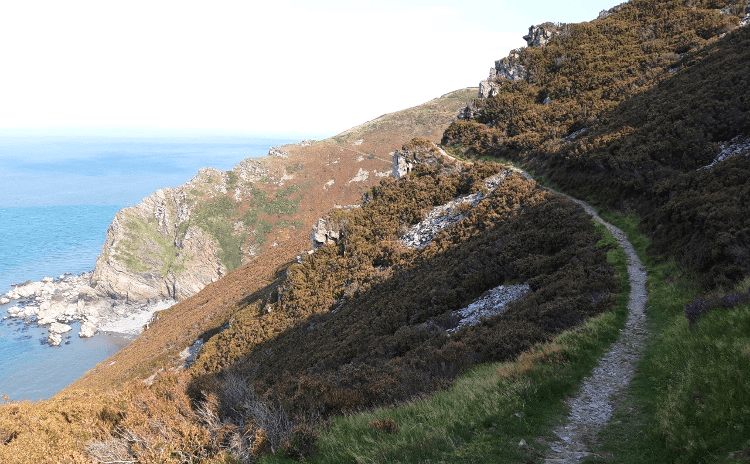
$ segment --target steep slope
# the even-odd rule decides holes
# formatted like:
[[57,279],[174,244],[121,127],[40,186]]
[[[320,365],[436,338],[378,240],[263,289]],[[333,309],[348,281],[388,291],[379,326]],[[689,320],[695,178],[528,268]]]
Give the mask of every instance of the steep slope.
[[381,117],[326,140],[272,148],[266,158],[243,160],[230,171],[224,172],[205,167],[189,182],[179,187],[160,189],[138,205],[119,211],[109,229],[103,251],[97,262],[91,284],[100,294],[134,300],[170,298],[182,300],[261,254],[309,231],[316,218],[335,206],[357,203],[362,193],[382,177],[390,174],[390,153],[412,137],[437,140],[472,92],[465,90],[451,93],[420,106]]
[[[557,34],[542,46],[531,46],[497,62],[493,78],[482,84],[486,97],[477,99],[461,113],[465,120],[452,123],[442,142],[467,156],[489,156],[515,160],[581,197],[589,196],[604,205],[640,213],[656,252],[676,256],[686,268],[699,272],[704,286],[730,285],[750,274],[750,223],[742,210],[750,199],[747,181],[750,116],[750,88],[746,82],[750,72],[748,2],[670,1],[634,0],[589,23],[551,27]],[[508,78],[508,69],[522,69],[522,75]]]
[[[161,189],[139,205],[119,212],[109,231],[105,251],[98,261],[95,279],[100,289],[132,297],[138,292],[141,299],[169,293],[185,299],[159,316],[146,333],[108,361],[91,370],[70,388],[120,385],[123,380],[135,377],[146,378],[160,367],[182,363],[177,354],[198,338],[218,329],[243,300],[254,294],[267,295],[277,278],[277,269],[311,248],[310,229],[329,210],[360,203],[363,193],[391,173],[391,154],[414,136],[436,141],[461,107],[476,93],[474,88],[450,93],[419,106],[380,117],[329,139],[275,148],[266,158],[244,160],[228,173],[205,168],[189,183],[175,189]],[[211,285],[231,266],[240,262],[247,262]],[[203,251],[191,255],[186,241]],[[139,269],[128,269],[128,259],[138,262]],[[201,293],[189,299],[192,291],[208,284]],[[168,268],[164,260],[173,263]]]
[[[93,422],[100,432],[85,446],[99,460],[177,461],[185,459],[252,461],[254,457],[279,449],[291,433],[304,434],[315,421],[353,410],[383,406],[448,387],[454,378],[476,363],[513,358],[524,350],[613,307],[618,285],[606,257],[608,249],[597,245],[602,236],[580,206],[549,193],[504,166],[493,163],[449,163],[439,148],[421,138],[408,143],[394,159],[421,160],[408,175],[395,180],[386,178],[370,191],[363,207],[334,211],[327,220],[339,237],[281,269],[276,282],[234,304],[227,325],[201,335],[205,343],[194,365],[186,371],[168,371],[141,381],[131,382],[110,397],[96,398],[102,408]],[[247,265],[192,297],[227,303],[227,294],[209,293],[232,279],[251,280]],[[412,228],[437,230],[428,242],[413,243],[405,234]],[[13,438],[19,447],[31,440],[25,433]],[[67,390],[66,405],[83,391]],[[138,341],[148,340],[154,334],[149,328]],[[491,300],[483,314],[474,310]]]

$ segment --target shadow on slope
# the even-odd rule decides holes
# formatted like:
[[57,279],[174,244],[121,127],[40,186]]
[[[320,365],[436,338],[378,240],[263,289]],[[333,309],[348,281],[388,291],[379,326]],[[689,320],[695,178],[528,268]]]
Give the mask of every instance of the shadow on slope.
[[[517,175],[510,176],[494,192],[467,214],[467,218],[443,232],[423,250],[413,250],[398,243],[399,232],[407,225],[418,222],[426,211],[460,194],[461,185],[477,189],[481,180],[499,169],[499,165],[479,163],[460,175],[442,176],[424,169],[406,179],[382,181],[372,192],[373,200],[360,209],[334,216],[342,226],[343,236],[336,245],[327,245],[289,269],[288,278],[280,285],[278,301],[267,306],[255,301],[236,313],[231,328],[214,337],[206,346],[193,369],[196,376],[189,390],[198,402],[218,397],[226,417],[236,414],[237,396],[232,389],[239,380],[253,384],[253,394],[279,402],[298,422],[400,402],[447,387],[455,377],[477,363],[511,359],[528,348],[613,306],[617,285],[611,267],[606,260],[606,251],[595,246],[600,237],[585,212],[576,204],[549,194]],[[505,313],[449,335],[446,330],[458,326],[456,312],[492,288],[508,282],[526,282],[534,293],[508,306]],[[460,182],[461,176],[473,182]]]

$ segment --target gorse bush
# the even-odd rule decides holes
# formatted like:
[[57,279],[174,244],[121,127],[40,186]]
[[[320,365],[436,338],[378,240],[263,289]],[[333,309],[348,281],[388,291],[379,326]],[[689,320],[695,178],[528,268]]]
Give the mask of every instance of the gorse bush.
[[[432,243],[421,250],[408,249],[398,241],[399,231],[420,221],[427,212],[463,193],[479,190],[483,179],[500,171],[501,165],[479,162],[462,172],[447,176],[439,174],[441,167],[417,167],[410,177],[397,180],[385,179],[369,193],[370,201],[358,210],[333,212],[331,219],[341,230],[339,242],[325,246],[288,269],[272,300],[251,301],[233,317],[230,328],[210,339],[195,366],[199,385],[221,372],[244,376],[261,396],[278,397],[295,420],[333,415],[400,401],[448,386],[453,378],[478,362],[512,359],[524,350],[611,307],[617,286],[604,249],[594,247],[600,237],[581,207],[550,194],[518,175],[511,175],[461,221],[440,233]],[[509,307],[503,315],[448,336],[446,330],[457,326],[456,312],[489,290],[506,282],[528,282],[534,293]]]
[[[553,39],[547,46],[521,49],[518,56],[529,76],[521,82],[499,81],[499,95],[473,102],[473,119],[453,123],[445,133],[442,143],[460,148],[468,157],[491,156],[522,162],[555,184],[608,206],[639,211],[644,229],[653,239],[653,252],[676,256],[681,264],[698,272],[705,287],[731,286],[750,272],[750,218],[741,212],[750,197],[748,157],[740,155],[707,169],[719,152],[721,144],[750,133],[750,28],[735,29],[738,17],[718,12],[730,2],[633,0],[605,19],[567,26],[568,33]],[[541,103],[550,96],[551,104]]]
[[684,312],[691,328],[704,314],[716,309],[732,309],[744,304],[750,303],[750,287],[748,290],[729,293],[722,296],[718,296],[700,297],[694,300],[685,306]]

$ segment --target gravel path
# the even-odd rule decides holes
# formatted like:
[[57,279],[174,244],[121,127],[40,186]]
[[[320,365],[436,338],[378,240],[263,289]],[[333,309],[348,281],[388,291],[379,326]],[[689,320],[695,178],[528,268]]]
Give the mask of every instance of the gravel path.
[[[570,411],[567,422],[557,427],[554,432],[558,439],[550,444],[551,449],[545,460],[545,464],[577,463],[585,456],[592,454],[588,450],[590,445],[596,442],[598,432],[610,421],[617,393],[629,384],[634,375],[636,363],[640,360],[648,333],[646,327],[645,305],[648,297],[646,287],[647,274],[633,247],[622,230],[601,219],[589,204],[555,191],[580,205],[598,222],[604,225],[613,235],[626,254],[631,288],[628,305],[629,313],[625,328],[621,330],[620,338],[599,361],[592,374],[584,380],[581,390],[576,396],[567,400]],[[529,179],[531,177],[523,171],[517,170]]]

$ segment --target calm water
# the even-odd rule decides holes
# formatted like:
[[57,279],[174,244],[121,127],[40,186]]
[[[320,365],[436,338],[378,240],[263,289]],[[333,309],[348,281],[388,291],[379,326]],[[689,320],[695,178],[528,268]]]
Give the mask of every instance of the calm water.
[[[136,204],[158,188],[179,186],[194,176],[200,167],[210,166],[227,171],[244,158],[265,156],[270,146],[296,142],[302,139],[200,138],[141,139],[6,137],[0,139],[0,294],[10,290],[11,284],[40,279],[46,276],[56,277],[67,272],[77,274],[92,270],[104,242],[108,226],[117,211],[123,207]],[[0,394],[6,394],[13,400],[48,398],[127,344],[129,339],[100,334],[90,339],[77,338],[78,324],[73,324],[69,344],[52,348],[39,342],[46,339],[46,330],[9,318],[0,324]],[[0,306],[0,317],[4,316],[11,305]]]

